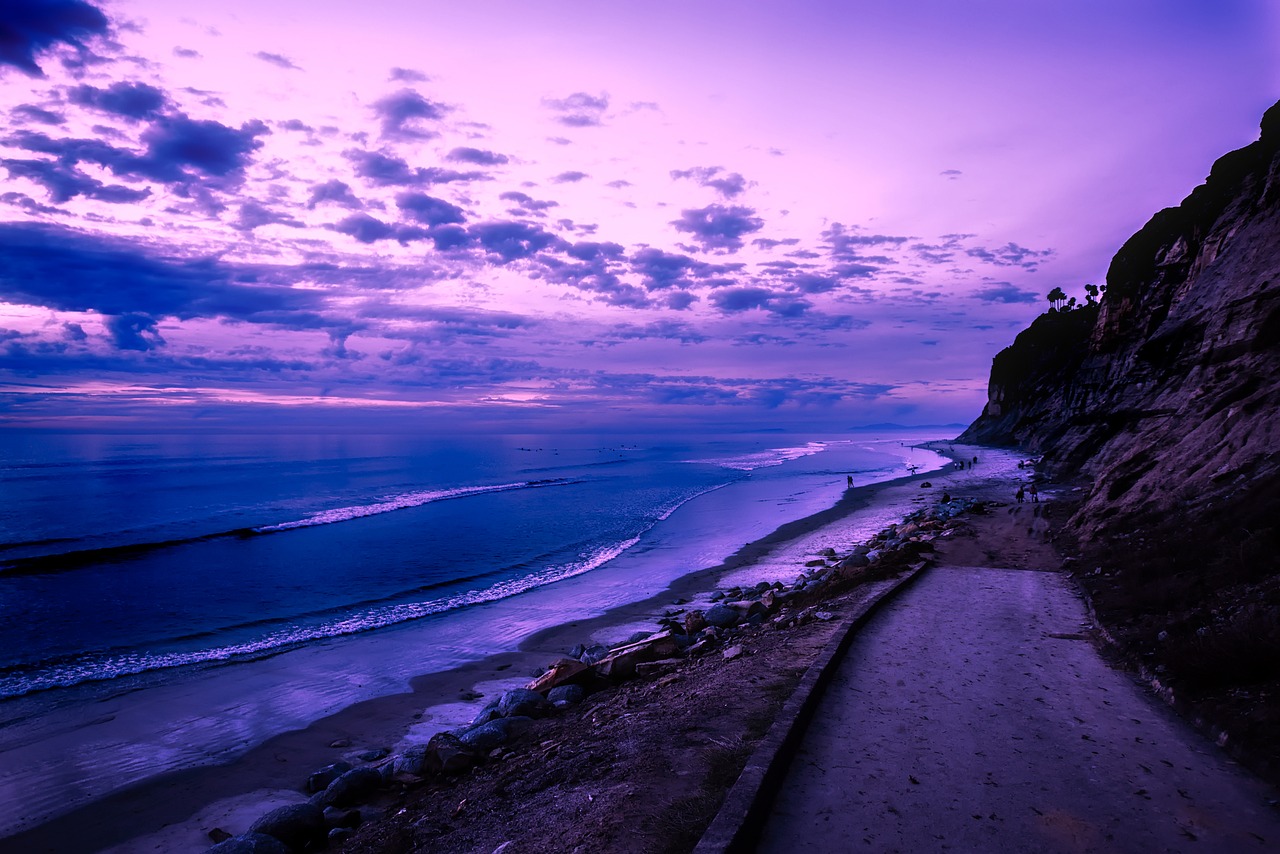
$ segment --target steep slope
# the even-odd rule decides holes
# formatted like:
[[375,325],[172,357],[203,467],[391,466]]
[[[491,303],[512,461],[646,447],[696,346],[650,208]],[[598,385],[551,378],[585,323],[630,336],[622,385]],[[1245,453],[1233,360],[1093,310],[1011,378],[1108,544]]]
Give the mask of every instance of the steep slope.
[[1083,480],[1083,496],[1063,534],[1079,547],[1079,573],[1105,625],[1191,717],[1212,723],[1253,767],[1280,782],[1280,107],[1279,103],[1265,113],[1260,140],[1217,160],[1207,180],[1178,206],[1157,213],[1113,258],[1101,304],[1041,316],[993,361],[986,410],[961,436],[961,440],[1022,447],[1043,455],[1050,476]]
[[1118,251],[1107,274],[1107,289],[1099,306],[1043,315],[993,362],[987,409],[961,436],[965,440],[1021,446],[1043,454],[1054,472],[1081,472],[1095,479],[1095,486],[1073,522],[1078,531],[1109,531],[1171,516],[1200,519],[1274,493],[1280,462],[1280,210],[1280,107],[1279,103],[1263,117],[1261,140],[1217,160],[1207,180],[1178,206],[1160,212]]

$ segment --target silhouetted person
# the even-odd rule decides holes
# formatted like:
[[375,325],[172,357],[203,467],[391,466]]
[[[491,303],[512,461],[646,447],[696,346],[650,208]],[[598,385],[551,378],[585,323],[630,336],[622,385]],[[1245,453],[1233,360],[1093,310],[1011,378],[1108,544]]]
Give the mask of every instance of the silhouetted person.
[[1033,482],[1030,486],[1030,494],[1033,502],[1038,503],[1038,490],[1037,485]]
[[851,475],[847,475],[847,487],[852,488],[854,484]]
[[1018,503],[1023,503],[1025,499],[1025,492],[1024,487],[1020,484],[1018,490],[1016,494],[1016,499]]

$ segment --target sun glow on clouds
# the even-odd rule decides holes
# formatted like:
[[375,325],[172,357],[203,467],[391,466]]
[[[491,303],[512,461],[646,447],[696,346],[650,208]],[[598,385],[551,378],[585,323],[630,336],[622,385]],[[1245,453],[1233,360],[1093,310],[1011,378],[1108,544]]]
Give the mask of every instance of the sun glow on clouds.
[[791,426],[968,420],[980,408],[989,358],[1044,306],[1043,293],[1101,279],[1109,255],[1149,214],[1186,194],[1216,156],[1247,141],[1280,81],[1265,5],[1081,4],[1071,20],[1009,0],[959,12],[950,4],[792,4],[533,4],[228,2],[184,17],[157,0],[14,0],[0,18],[16,34],[0,57],[0,169],[0,368],[23,384],[0,388],[0,409],[17,424],[102,411],[104,418],[144,419],[148,406],[401,410],[544,410],[565,424],[645,417]]

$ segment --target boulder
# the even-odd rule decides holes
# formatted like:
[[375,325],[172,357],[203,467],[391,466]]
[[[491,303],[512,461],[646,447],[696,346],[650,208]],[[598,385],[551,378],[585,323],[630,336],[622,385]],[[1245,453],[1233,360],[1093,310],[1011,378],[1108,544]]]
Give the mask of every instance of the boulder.
[[320,806],[350,806],[365,800],[382,786],[383,781],[382,776],[375,768],[359,767],[346,772],[333,781],[322,793]]
[[721,655],[727,660],[732,660],[742,656],[744,651],[742,647],[737,645],[735,645],[725,649]]
[[446,733],[437,733],[430,740],[426,746],[422,769],[427,773],[441,773],[448,774],[462,772],[472,767],[476,762],[477,757],[476,752],[466,745],[456,736]]
[[586,646],[582,644],[576,644],[570,651],[568,655],[571,659],[579,660],[586,651]]
[[217,844],[207,850],[206,854],[292,854],[289,848],[283,843],[271,836],[257,833],[248,833],[233,837]]
[[574,684],[556,686],[547,693],[547,700],[557,707],[576,705],[586,698],[586,690],[583,686]]
[[515,716],[494,720],[473,728],[462,734],[459,739],[462,743],[478,753],[486,753],[513,740],[525,731],[534,722],[531,717]]
[[498,701],[494,700],[485,706],[472,720],[471,726],[477,726],[495,719],[501,717],[499,710]]
[[427,773],[426,760],[427,746],[419,744],[411,746],[395,757],[390,765],[394,774],[407,774],[423,778]]
[[649,662],[640,662],[635,665],[635,671],[638,676],[645,676],[663,672],[672,668],[680,664],[682,659],[676,658],[672,658]]
[[309,803],[299,803],[276,808],[263,815],[251,825],[248,832],[252,834],[262,834],[273,837],[283,843],[292,851],[303,851],[310,845],[319,842],[325,838],[327,831],[323,811],[318,807]]
[[707,625],[705,618],[704,612],[700,610],[691,610],[684,615],[684,623],[683,623],[685,634],[692,635],[698,632]]
[[360,811],[355,809],[345,809],[330,807],[323,810],[323,818],[326,827],[331,829],[336,827],[353,828],[360,826],[362,817]]
[[556,688],[567,685],[580,684],[590,679],[591,675],[590,666],[582,661],[570,658],[565,658],[554,662],[546,672],[528,685],[527,689],[544,695]]
[[659,632],[642,641],[617,648],[610,656],[595,665],[595,671],[601,676],[615,680],[626,679],[634,675],[637,664],[671,657],[677,654],[679,646],[670,632]]
[[594,645],[583,652],[579,659],[586,664],[594,664],[606,658],[610,653],[610,649],[602,645]]
[[850,569],[863,568],[869,566],[870,562],[865,553],[859,553],[855,552],[841,562],[840,567],[843,569]]
[[707,624],[719,628],[729,628],[740,622],[742,616],[736,609],[723,604],[717,603],[707,610],[704,616]]
[[308,777],[306,785],[307,791],[311,793],[323,791],[331,783],[344,773],[351,770],[353,766],[346,762],[338,762],[326,766],[314,772]]
[[501,717],[512,717],[517,716],[535,718],[548,716],[555,710],[542,694],[527,688],[515,688],[504,692],[498,700],[498,712]]

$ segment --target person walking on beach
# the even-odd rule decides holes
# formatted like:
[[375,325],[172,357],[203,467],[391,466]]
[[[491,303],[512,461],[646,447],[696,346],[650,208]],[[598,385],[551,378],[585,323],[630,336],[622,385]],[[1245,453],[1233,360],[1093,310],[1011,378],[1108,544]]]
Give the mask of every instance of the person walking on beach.
[[1038,503],[1038,489],[1036,483],[1033,481],[1030,485],[1030,493],[1033,503]]
[[851,475],[847,475],[847,484],[848,488],[852,488],[853,486],[853,482],[852,477]]
[[1016,494],[1016,500],[1019,504],[1024,503],[1025,497],[1025,491],[1023,485],[1020,484],[1018,490]]

